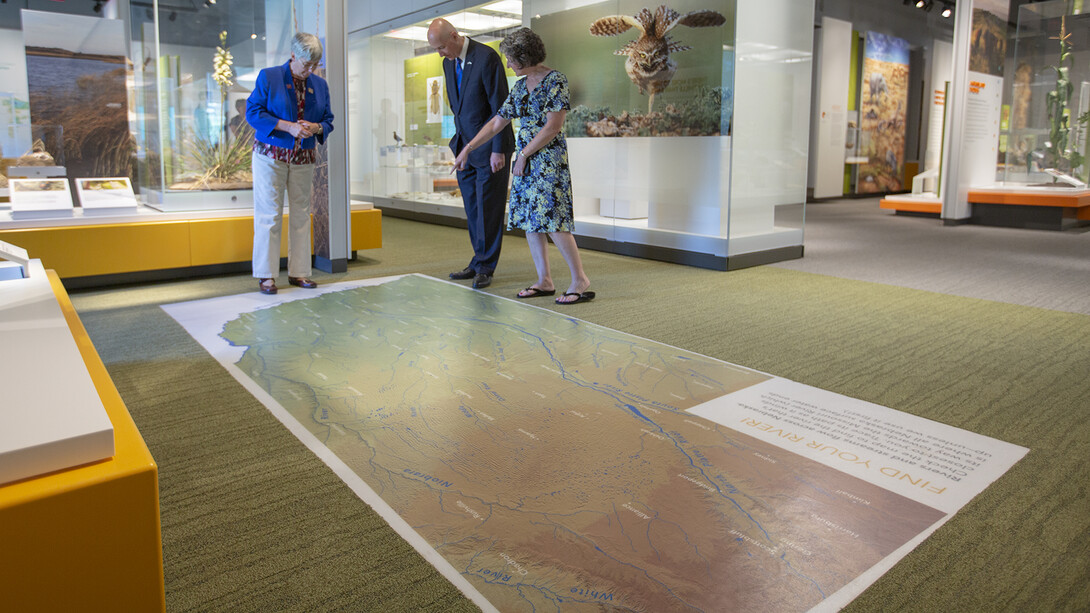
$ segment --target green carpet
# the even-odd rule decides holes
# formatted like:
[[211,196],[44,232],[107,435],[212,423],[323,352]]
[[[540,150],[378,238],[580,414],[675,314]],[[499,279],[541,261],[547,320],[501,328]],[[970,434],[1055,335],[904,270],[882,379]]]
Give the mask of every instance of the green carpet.
[[[534,302],[581,319],[1028,447],[1028,456],[851,604],[846,611],[1073,611],[1090,609],[1090,418],[1090,317],[765,267],[723,273],[586,251],[583,258],[598,299],[570,307]],[[245,274],[73,293],[73,302],[159,466],[167,601],[169,611],[460,611],[476,609],[404,542],[225,371],[157,305],[255,290],[256,283]],[[386,218],[383,249],[364,252],[345,274],[314,276],[320,283],[415,272],[441,277],[464,266],[470,253],[464,230]],[[535,279],[525,241],[507,236],[498,276],[488,291],[508,297]],[[557,286],[566,287],[568,273],[556,250],[552,250]]]

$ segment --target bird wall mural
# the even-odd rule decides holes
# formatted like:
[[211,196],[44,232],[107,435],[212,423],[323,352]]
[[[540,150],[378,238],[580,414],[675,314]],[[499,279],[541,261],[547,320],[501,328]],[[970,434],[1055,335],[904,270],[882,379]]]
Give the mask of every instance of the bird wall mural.
[[625,65],[626,73],[642,94],[649,96],[648,113],[652,111],[656,94],[663,92],[670,84],[679,66],[670,54],[693,48],[670,38],[667,33],[679,25],[689,27],[714,27],[723,25],[726,21],[725,17],[717,11],[707,10],[692,11],[683,15],[665,5],[661,5],[653,12],[645,7],[635,16],[617,15],[600,18],[591,24],[590,33],[595,36],[616,36],[634,28],[640,33],[638,38],[629,42],[616,51],[615,55],[628,56]]

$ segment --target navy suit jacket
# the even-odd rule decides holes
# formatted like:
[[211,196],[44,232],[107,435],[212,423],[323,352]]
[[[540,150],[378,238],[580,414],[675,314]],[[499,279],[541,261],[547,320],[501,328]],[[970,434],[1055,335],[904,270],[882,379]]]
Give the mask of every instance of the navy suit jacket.
[[[261,142],[289,149],[294,148],[294,138],[290,133],[275,129],[279,120],[293,122],[298,121],[297,100],[289,61],[281,66],[262,69],[256,81],[255,88],[247,100],[246,115],[247,122],[254,128],[256,138]],[[302,140],[300,144],[300,149],[310,149],[316,147],[315,140],[321,144],[333,130],[333,115],[331,111],[328,84],[320,77],[310,74],[306,81],[304,120],[322,125],[322,133]]]
[[[461,87],[456,86],[455,60],[444,59],[443,63],[448,101],[453,112],[456,132],[450,141],[450,147],[456,156],[492,117],[496,115],[509,93],[506,76],[502,62],[498,54],[488,46],[467,38],[468,49],[464,67]],[[469,155],[469,164],[475,166],[488,166],[490,153],[512,153],[515,144],[513,129],[509,125],[491,140],[491,147],[482,146]]]

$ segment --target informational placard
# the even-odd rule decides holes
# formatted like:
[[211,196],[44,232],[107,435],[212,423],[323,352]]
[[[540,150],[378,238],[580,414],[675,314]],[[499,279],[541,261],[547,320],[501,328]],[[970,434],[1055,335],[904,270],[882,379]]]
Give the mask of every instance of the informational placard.
[[9,179],[12,215],[15,219],[28,217],[59,216],[71,215],[73,211],[73,204],[68,180],[64,178],[53,178],[49,179]]
[[998,154],[998,139],[1003,79],[989,74],[969,71],[968,75],[970,79],[964,121],[964,131],[963,146],[966,152],[972,152],[963,163],[963,180],[971,186],[989,186],[995,183]]
[[129,178],[125,177],[115,178],[81,178],[76,180],[76,185],[79,201],[84,210],[84,214],[114,213],[127,209],[135,210],[138,206]]

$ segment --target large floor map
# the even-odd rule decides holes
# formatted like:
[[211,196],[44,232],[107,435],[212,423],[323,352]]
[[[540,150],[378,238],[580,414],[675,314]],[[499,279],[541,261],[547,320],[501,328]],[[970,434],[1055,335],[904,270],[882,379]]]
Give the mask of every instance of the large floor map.
[[483,608],[504,611],[798,611],[842,606],[1020,457],[1026,450],[540,309],[423,276],[409,275],[265,297],[256,293],[164,307],[339,473],[357,477],[356,489],[418,548]]

